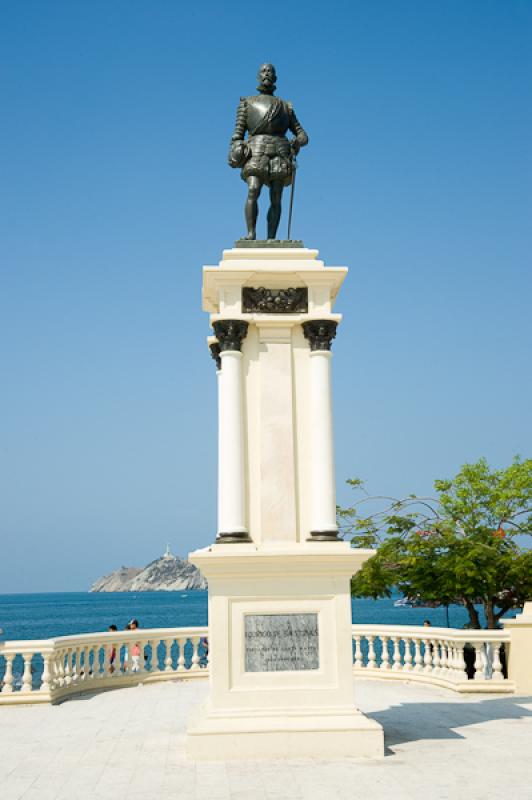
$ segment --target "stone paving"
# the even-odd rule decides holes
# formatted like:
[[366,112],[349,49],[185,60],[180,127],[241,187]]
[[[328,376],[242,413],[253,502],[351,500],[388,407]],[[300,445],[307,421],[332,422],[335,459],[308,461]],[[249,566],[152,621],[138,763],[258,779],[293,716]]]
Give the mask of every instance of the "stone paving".
[[117,690],[67,701],[57,706],[0,707],[0,800],[122,800],[152,800],[354,800],[360,798],[396,800],[532,800],[532,697],[492,696],[470,698],[419,684],[355,681],[359,707],[384,725],[387,749],[386,758],[371,762],[354,759],[322,762],[308,760],[192,763],[184,754],[185,727],[189,709],[203,699],[207,691],[207,681],[161,683]]

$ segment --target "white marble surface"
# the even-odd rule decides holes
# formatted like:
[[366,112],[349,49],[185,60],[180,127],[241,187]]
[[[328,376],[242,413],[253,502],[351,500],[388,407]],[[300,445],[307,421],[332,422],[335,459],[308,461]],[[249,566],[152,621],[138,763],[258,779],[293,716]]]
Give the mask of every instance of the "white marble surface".
[[60,706],[5,707],[0,710],[0,797],[4,800],[110,800],[150,798],[184,800],[352,800],[365,797],[387,800],[501,800],[504,796],[519,800],[529,799],[532,782],[532,697],[493,696],[475,699],[424,686],[365,681],[356,681],[356,696],[361,709],[384,725],[387,749],[386,758],[372,762],[352,760],[330,761],[191,763],[184,754],[185,726],[189,708],[203,699],[208,691],[206,681],[165,683],[119,690],[67,701]]

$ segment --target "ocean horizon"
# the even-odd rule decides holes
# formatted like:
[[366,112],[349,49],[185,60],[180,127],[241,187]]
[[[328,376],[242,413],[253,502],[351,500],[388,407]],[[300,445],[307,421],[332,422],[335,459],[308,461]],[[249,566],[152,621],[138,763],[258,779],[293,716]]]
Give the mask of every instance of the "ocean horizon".
[[[138,619],[140,628],[184,627],[205,627],[208,623],[208,592],[204,590],[96,593],[86,592],[64,592],[0,594],[0,640],[46,639],[61,636],[106,631],[111,624],[116,624],[119,630],[124,629],[132,618]],[[391,598],[378,599],[352,598],[352,615],[354,623],[400,625],[423,625],[424,620],[429,620],[432,626],[447,627],[446,607],[395,607],[394,602],[402,596],[395,592]],[[449,627],[461,628],[469,622],[465,608],[452,604],[449,608]],[[512,610],[507,616],[516,616]]]

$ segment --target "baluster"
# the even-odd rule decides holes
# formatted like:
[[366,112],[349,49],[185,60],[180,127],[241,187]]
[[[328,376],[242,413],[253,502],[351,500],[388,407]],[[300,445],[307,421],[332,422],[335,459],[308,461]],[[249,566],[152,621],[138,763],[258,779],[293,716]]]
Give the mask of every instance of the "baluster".
[[171,650],[173,642],[173,638],[165,640],[166,655],[164,663],[165,667],[164,666],[164,671],[172,671],[172,655]]
[[441,663],[439,649],[439,641],[435,639],[436,640],[430,640],[433,648],[433,674],[440,674],[440,667]]
[[193,649],[191,668],[192,672],[200,669],[199,665],[200,659],[198,650],[201,636],[194,636],[196,637],[191,637],[191,641]]
[[354,669],[361,669],[363,666],[362,656],[361,641],[362,636],[358,635],[354,635],[355,647],[355,656]]
[[64,681],[64,666],[63,662],[64,652],[62,649],[58,649],[55,656],[55,662],[56,688],[62,688]]
[[151,660],[151,672],[155,672],[159,671],[158,650],[159,642],[160,640],[156,639],[152,641],[151,649],[152,653]]
[[54,649],[50,657],[50,680],[51,690],[57,689],[59,685],[58,680],[57,651]]
[[31,673],[32,665],[32,653],[23,653],[22,656],[24,664],[23,674],[22,681],[22,685],[21,692],[32,692],[32,671]]
[[80,648],[79,655],[79,668],[80,680],[88,681],[90,677],[89,673],[90,669],[89,658],[89,647],[85,646],[82,650]]
[[494,681],[500,681],[505,680],[502,671],[502,666],[500,658],[500,642],[496,641],[490,643],[492,648],[492,670],[493,670],[491,679]]
[[450,667],[449,656],[449,642],[445,639],[441,642],[442,652],[442,673],[448,676]]
[[368,635],[367,639],[368,641],[368,663],[367,665],[369,669],[376,669],[376,656],[374,646],[374,641],[375,637],[372,635]]
[[65,684],[65,669],[64,664],[65,652],[63,649],[59,649],[57,656],[57,665],[56,669],[57,675],[57,683],[59,688],[62,688]]
[[79,664],[79,658],[80,652],[79,648],[74,648],[71,652],[71,682],[76,683],[79,678],[79,673],[80,669]]
[[399,637],[393,635],[392,639],[393,645],[393,662],[392,671],[398,671],[402,670],[401,656],[399,642]]
[[475,669],[474,680],[485,680],[484,667],[485,663],[484,656],[484,643],[477,641],[474,642],[475,654],[475,660],[474,667]]
[[408,637],[403,638],[404,646],[404,665],[403,667],[404,671],[412,671],[412,664],[411,639]]
[[146,671],[146,663],[145,654],[146,656],[145,649],[147,644],[147,640],[146,642],[141,640],[138,642],[140,651],[139,658],[138,673],[142,673]]
[[466,665],[464,654],[464,643],[458,642],[455,649],[456,654],[454,663],[455,665],[455,680],[459,682],[465,681],[467,680]]
[[382,647],[381,661],[380,665],[380,669],[385,670],[391,670],[390,658],[390,654],[388,648],[388,643],[390,637],[382,635],[381,637]]
[[111,659],[113,644],[109,644],[109,643],[104,646],[103,651],[103,656],[102,671],[99,677],[104,678],[112,677],[111,664]]
[[[101,646],[97,645],[91,649],[92,655],[92,679],[97,680],[101,677],[100,668],[100,660]],[[90,654],[89,656],[89,663],[90,661]],[[105,647],[104,652],[105,654]]]
[[421,641],[418,638],[414,638],[413,642],[414,644],[414,671],[419,673],[422,669]]
[[121,674],[121,644],[117,641],[112,644],[112,648],[114,648],[115,653],[115,657],[113,663],[114,668],[111,676],[115,679],[119,678]]
[[443,663],[443,674],[448,675],[451,670],[451,652],[449,647],[449,643],[446,638],[442,643]]
[[46,652],[43,656],[43,670],[41,680],[41,684],[39,690],[43,692],[50,692],[51,688],[51,671],[50,667],[51,655]]
[[432,672],[432,664],[433,660],[432,657],[432,653],[433,647],[429,639],[424,639],[423,643],[424,645],[423,672]]
[[72,682],[72,662],[73,656],[71,648],[67,648],[66,653],[64,672],[64,685],[69,686]]
[[5,654],[5,672],[3,680],[3,686],[0,692],[7,694],[12,693],[14,689],[13,684],[13,661],[15,657],[15,654]]

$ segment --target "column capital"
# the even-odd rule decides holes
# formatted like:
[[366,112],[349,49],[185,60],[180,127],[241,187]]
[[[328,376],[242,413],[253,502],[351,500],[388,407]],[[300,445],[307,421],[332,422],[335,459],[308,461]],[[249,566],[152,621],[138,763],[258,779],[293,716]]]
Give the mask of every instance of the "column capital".
[[217,341],[209,343],[209,349],[212,357],[216,364],[216,369],[221,371],[222,364],[220,354],[221,350],[220,343]]
[[310,320],[302,323],[304,337],[309,340],[311,351],[330,351],[332,342],[336,335],[337,321],[328,319],[330,320]]
[[245,320],[225,319],[223,320],[218,320],[213,323],[213,329],[218,340],[221,352],[230,350],[235,351],[240,351],[242,342],[247,334],[248,324]]

